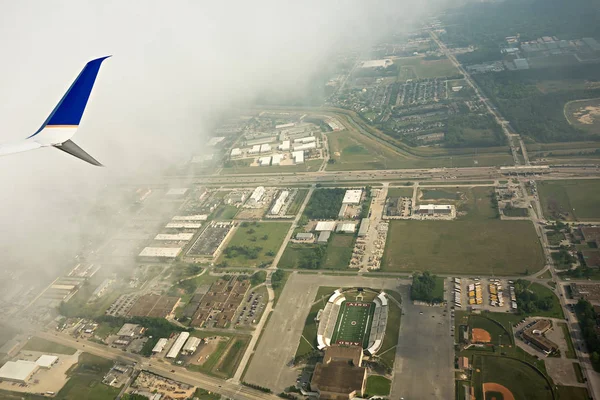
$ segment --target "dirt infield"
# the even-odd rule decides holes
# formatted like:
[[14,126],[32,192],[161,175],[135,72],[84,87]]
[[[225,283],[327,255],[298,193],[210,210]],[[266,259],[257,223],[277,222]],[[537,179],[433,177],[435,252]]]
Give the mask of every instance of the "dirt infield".
[[[485,400],[515,400],[514,396],[513,396],[512,392],[505,387],[499,384],[495,383],[483,383],[483,389],[485,396]],[[495,396],[495,393],[499,393],[502,395],[502,399],[496,398],[500,396]],[[490,395],[487,394],[490,393]]]
[[472,331],[472,341],[475,343],[490,343],[491,341],[491,336],[489,332],[483,329],[477,328],[473,328]]

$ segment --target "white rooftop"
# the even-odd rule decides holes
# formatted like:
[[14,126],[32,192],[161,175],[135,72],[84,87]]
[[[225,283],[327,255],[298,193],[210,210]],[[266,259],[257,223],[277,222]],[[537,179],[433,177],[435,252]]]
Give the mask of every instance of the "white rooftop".
[[332,231],[335,229],[336,225],[336,221],[319,221],[316,226],[315,231]]
[[392,61],[389,59],[379,59],[377,60],[372,60],[364,61],[361,66],[361,68],[371,68],[382,67],[386,67],[392,64]]
[[451,205],[442,205],[430,204],[427,204],[423,205],[419,205],[418,208],[420,210],[451,210]]
[[154,239],[154,240],[165,241],[187,241],[191,240],[194,235],[193,233],[178,233],[176,234],[157,234]]
[[347,190],[345,193],[342,203],[345,204],[359,204],[362,194],[362,189],[357,189],[359,190]]
[[181,247],[170,248],[156,247],[145,247],[138,256],[145,257],[161,257],[174,258],[178,256],[182,249]]
[[46,368],[50,368],[58,359],[58,357],[57,356],[49,355],[41,355],[35,362],[38,366]]
[[13,380],[24,381],[39,367],[37,363],[30,361],[18,360],[14,362],[10,361],[6,362],[0,369],[0,379],[8,379]]
[[187,192],[188,188],[171,188],[167,193],[167,195],[183,195]]
[[195,222],[171,222],[166,225],[166,228],[174,228],[193,229],[199,229],[202,225],[201,223]]
[[204,214],[200,214],[198,215],[176,216],[172,217],[172,221],[203,221],[207,220],[208,216],[209,215]]

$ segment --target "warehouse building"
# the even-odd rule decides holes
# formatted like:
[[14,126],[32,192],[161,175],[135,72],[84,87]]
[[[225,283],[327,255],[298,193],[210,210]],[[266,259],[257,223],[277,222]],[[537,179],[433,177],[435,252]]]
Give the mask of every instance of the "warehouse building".
[[271,165],[280,165],[281,161],[283,158],[284,157],[280,154],[276,154],[272,156],[271,161]]
[[314,239],[314,235],[311,233],[310,233],[301,232],[296,234],[295,239],[301,241],[310,241]]
[[137,324],[125,323],[120,329],[117,333],[117,337],[118,335],[121,339],[128,338],[132,338],[136,336],[140,335],[144,332],[144,328],[141,326]]
[[260,147],[260,153],[264,153],[272,151],[271,150],[271,146],[268,144],[262,144]]
[[254,145],[253,147],[248,150],[248,154],[256,154],[260,153],[260,150],[261,146],[259,145]]
[[48,355],[41,355],[35,362],[39,367],[48,369],[52,367],[58,360],[58,356]]
[[370,220],[367,218],[363,218],[361,221],[361,222],[358,234],[359,237],[363,237],[367,236],[368,231],[370,224]]
[[362,189],[357,189],[355,190],[346,190],[342,203],[342,204],[351,205],[355,205],[359,204],[362,196]]
[[18,360],[16,361],[9,361],[4,364],[0,369],[0,380],[13,382],[20,383],[26,383],[31,377],[38,369],[39,365],[31,361]]
[[172,221],[205,221],[209,218],[207,214],[195,214],[197,215],[177,216],[172,217]]
[[265,194],[265,188],[262,186],[258,186],[253,192],[250,197],[248,201],[248,205],[251,206],[256,206]]
[[298,144],[294,144],[293,146],[293,150],[296,151],[302,151],[314,149],[316,148],[316,142],[308,142],[310,143]]
[[272,215],[277,215],[279,214],[289,195],[289,191],[283,190],[280,194],[276,200],[273,206],[270,211],[271,216]]
[[183,248],[179,247],[168,248],[164,247],[145,247],[139,254],[140,257],[146,257],[169,258],[175,258],[179,255]]
[[190,336],[189,332],[181,332],[170,349],[166,356],[168,358],[172,358],[172,359],[176,358],[187,340]]
[[201,223],[197,222],[176,221],[178,222],[172,222],[168,223],[165,227],[168,229],[199,229],[202,225]]
[[176,234],[157,234],[154,239],[154,240],[161,241],[187,241],[191,240],[194,235],[193,233],[178,233]]
[[322,231],[334,231],[336,226],[336,221],[319,221],[315,227],[315,231],[321,232]]
[[258,162],[260,166],[270,166],[271,162],[271,156],[267,156],[263,157],[260,157],[258,161]]
[[295,164],[303,164],[304,162],[304,151],[294,151],[292,154],[293,159]]
[[242,155],[242,152],[240,148],[233,148],[231,151],[231,157],[238,157]]
[[356,224],[354,223],[340,223],[337,227],[337,232],[346,233],[354,233],[356,229]]
[[322,244],[327,243],[331,235],[331,231],[321,231],[319,235],[317,241],[317,243]]
[[279,144],[279,149],[283,151],[289,151],[290,149],[290,140],[284,140],[280,146]]
[[448,215],[452,213],[452,205],[443,205],[427,204],[425,205],[420,205],[415,208],[415,213],[422,215]]
[[307,136],[309,137],[305,137],[294,139],[294,144],[298,144],[299,143],[303,144],[313,142],[317,141],[315,140],[317,139],[313,136]]
[[173,188],[167,191],[169,192],[165,193],[170,196],[180,196],[185,194],[188,190],[188,188]]
[[185,344],[183,348],[183,353],[189,354],[193,354],[196,351],[202,340],[203,339],[201,339],[197,337],[190,337]]
[[168,341],[168,339],[166,338],[160,338],[152,350],[153,353],[159,353],[163,351]]

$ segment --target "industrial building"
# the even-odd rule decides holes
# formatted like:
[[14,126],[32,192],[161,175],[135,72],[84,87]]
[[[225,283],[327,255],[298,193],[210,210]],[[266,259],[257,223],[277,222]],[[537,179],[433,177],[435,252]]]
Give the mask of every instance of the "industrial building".
[[356,224],[354,223],[340,223],[337,227],[337,232],[346,233],[354,233],[356,229]]
[[261,146],[259,145],[254,145],[253,147],[248,150],[248,154],[256,154],[260,153],[260,150]]
[[39,367],[48,369],[50,368],[57,362],[58,358],[57,356],[49,355],[41,355],[35,362]]
[[190,336],[189,332],[181,332],[170,349],[166,356],[167,358],[171,358],[173,359],[177,357],[182,348],[184,344]]
[[166,338],[160,338],[152,350],[153,353],[159,353],[163,351],[168,341],[168,339]]
[[39,365],[31,361],[18,360],[16,361],[9,361],[4,364],[0,369],[0,380],[4,381],[8,381],[20,383],[26,383],[31,377],[38,369]]
[[196,351],[202,340],[203,339],[201,339],[197,337],[190,337],[185,344],[183,348],[183,352],[188,354],[192,354]]
[[209,218],[207,214],[197,214],[197,215],[177,216],[172,217],[172,221],[205,221]]
[[426,204],[424,205],[418,205],[415,209],[415,213],[422,215],[448,215],[452,213],[452,205],[444,205]]
[[280,194],[276,200],[270,211],[271,216],[272,215],[277,215],[279,214],[289,195],[289,191],[285,190],[280,193]]
[[144,332],[144,328],[141,326],[137,324],[125,323],[120,329],[117,333],[117,335],[121,338],[131,338],[140,335]]
[[250,197],[248,201],[248,205],[251,206],[256,206],[260,200],[261,200],[265,193],[265,189],[264,186],[258,186],[253,192]]
[[169,192],[165,193],[170,196],[180,196],[185,194],[188,190],[188,188],[173,188],[167,191]]
[[284,140],[280,146],[279,144],[279,149],[283,151],[289,151],[290,149],[290,140]]
[[358,234],[359,237],[363,237],[367,236],[368,231],[370,224],[370,220],[367,218],[363,218],[361,221],[361,222]]
[[309,241],[314,239],[314,235],[311,233],[299,232],[301,233],[297,233],[295,237],[296,240],[305,241]]
[[168,248],[162,247],[145,247],[139,254],[140,257],[146,257],[169,258],[175,258],[179,255],[183,248],[179,247]]
[[280,124],[275,126],[276,129],[281,129],[290,128],[295,126],[295,123],[288,123],[284,124]]
[[188,241],[192,239],[194,235],[193,233],[178,233],[176,234],[157,234],[154,239],[154,240],[161,241]]
[[292,154],[293,159],[295,164],[303,164],[304,162],[304,152],[303,150],[301,151],[294,151]]
[[242,155],[242,152],[240,148],[233,148],[230,153],[231,157],[237,157]]
[[279,165],[283,157],[281,154],[276,154],[272,156],[271,161],[271,165]]
[[272,151],[271,150],[271,146],[268,144],[262,144],[260,147],[260,153],[264,153]]
[[350,190],[346,190],[342,203],[342,204],[351,205],[355,205],[359,204],[362,196],[362,189],[352,189]]
[[258,161],[258,162],[260,166],[270,166],[271,162],[271,156],[267,156],[263,157],[260,157]]
[[314,149],[316,148],[316,142],[311,142],[307,143],[299,144],[294,144],[293,146],[293,150],[296,151],[302,151]]
[[202,225],[201,223],[195,222],[171,222],[164,226],[168,229],[199,229]]
[[312,136],[307,136],[309,137],[304,137],[295,139],[293,140],[294,144],[299,144],[297,143],[304,144],[317,141],[316,140],[316,137]]
[[318,237],[317,242],[317,243],[322,244],[327,243],[330,237],[331,233],[331,231],[321,231]]
[[361,347],[357,346],[348,346],[332,345],[325,350],[323,362],[316,365],[311,382],[311,389],[319,394],[319,399],[330,399],[334,400],[345,399],[350,399],[362,396],[365,389],[367,373],[366,368],[362,367],[362,361],[363,351]]
[[362,62],[360,68],[368,69],[369,68],[387,68],[387,67],[392,65],[393,63],[391,59],[379,59],[377,60],[370,60]]
[[319,221],[315,227],[315,231],[321,232],[322,231],[334,231],[336,226],[336,221]]

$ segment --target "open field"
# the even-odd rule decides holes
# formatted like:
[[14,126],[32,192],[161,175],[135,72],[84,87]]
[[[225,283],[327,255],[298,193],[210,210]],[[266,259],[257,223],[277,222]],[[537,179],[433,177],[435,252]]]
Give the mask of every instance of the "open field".
[[533,226],[530,221],[503,221],[495,219],[482,220],[470,219],[451,221],[406,221],[396,220],[391,222],[382,267],[383,271],[405,272],[429,270],[434,273],[443,273],[501,275],[512,275],[535,272],[543,268],[544,260],[541,247]]
[[337,270],[342,269],[347,269],[351,259],[354,245],[354,235],[350,234],[342,234],[336,233],[332,235],[327,246],[327,250],[323,264],[323,269],[333,269]]
[[374,311],[374,306],[372,303],[344,301],[340,311],[332,339],[332,343],[339,343],[346,344],[349,342],[354,345],[361,344],[364,349],[368,344],[370,325]]
[[473,376],[476,398],[483,399],[482,388],[482,383],[497,383],[507,388],[513,395],[515,399],[540,400],[549,400],[553,399],[552,391],[548,386],[546,379],[536,370],[531,366],[522,361],[507,357],[476,355],[473,358],[473,365],[474,371]]
[[385,396],[389,395],[391,386],[391,381],[385,377],[376,375],[372,375],[367,378],[366,391],[370,396],[378,395],[381,396]]
[[301,206],[307,195],[309,190],[307,189],[298,189],[297,193],[292,202],[288,208],[287,213],[289,215],[293,215],[297,214]]
[[102,383],[103,376],[109,371],[113,364],[113,361],[86,353],[81,354],[77,365],[71,374],[71,378],[57,394],[55,399],[68,400],[73,399],[110,400],[114,399],[120,391],[120,389],[108,386]]
[[562,386],[557,386],[557,400],[589,400],[590,398],[587,388],[582,387]]
[[545,217],[551,219],[563,219],[569,221],[582,220],[580,221],[600,220],[600,202],[596,199],[600,198],[600,180],[576,180],[570,180],[544,181],[538,183],[538,187],[541,203]]
[[0,347],[13,338],[18,332],[18,331],[11,326],[2,324],[0,324]]
[[413,188],[411,187],[402,188],[400,187],[395,187],[393,188],[389,188],[388,191],[387,196],[390,198],[407,197],[411,197],[412,199],[413,192]]
[[405,80],[410,76],[414,77],[411,79],[423,79],[439,77],[449,77],[459,75],[459,72],[449,59],[433,60],[425,60],[421,57],[407,57],[405,58],[399,58],[394,60],[394,64],[399,65],[400,76],[399,74],[400,80]]
[[593,134],[600,134],[600,99],[591,99],[571,101],[565,104],[564,109],[565,117],[570,124],[578,128]]
[[230,220],[234,218],[238,211],[238,208],[234,206],[230,205],[222,205],[217,208],[217,209],[212,216],[212,219],[219,220]]
[[531,315],[553,318],[564,319],[564,314],[562,308],[558,299],[554,292],[548,288],[538,283],[532,283],[527,289],[534,293],[541,299],[548,297],[552,297],[552,308],[546,311],[542,310],[539,310]]
[[224,378],[229,378],[233,376],[238,365],[250,340],[250,336],[246,335],[234,335],[220,332],[200,331],[196,330],[192,332],[192,336],[201,337],[201,338],[218,336],[228,338],[219,342],[214,351],[206,359],[202,365],[188,364],[187,368],[193,371],[197,371]]
[[[239,226],[217,262],[226,262],[228,267],[242,267],[257,266],[272,261],[276,253],[279,249],[286,234],[290,227],[289,223],[262,222],[264,223],[251,223],[247,227]],[[242,251],[232,251],[231,257],[227,257],[227,249],[235,247],[259,248],[255,258],[251,255],[249,256]]]
[[76,349],[53,342],[37,337],[32,337],[26,344],[23,348],[23,350],[27,350],[48,353],[64,354],[71,355],[76,353]]

